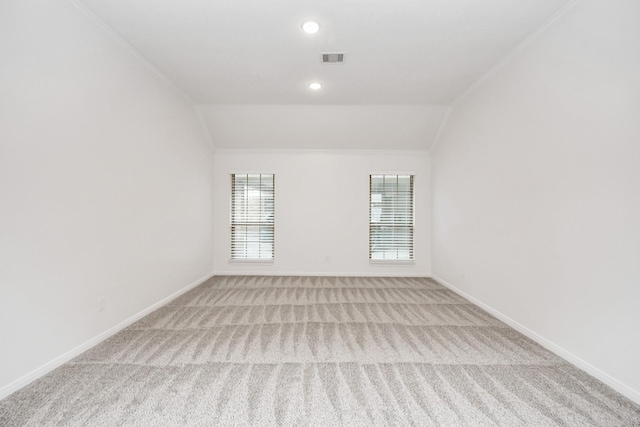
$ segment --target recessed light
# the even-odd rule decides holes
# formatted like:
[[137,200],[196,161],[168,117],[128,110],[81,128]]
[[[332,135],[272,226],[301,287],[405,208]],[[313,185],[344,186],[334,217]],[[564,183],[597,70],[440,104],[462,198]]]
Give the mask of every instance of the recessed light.
[[319,23],[318,23],[314,21],[308,21],[304,23],[303,22],[302,28],[306,33],[313,34],[317,33],[319,31],[320,27]]
[[318,90],[322,88],[322,84],[318,82],[313,82],[309,84],[309,88],[313,90]]

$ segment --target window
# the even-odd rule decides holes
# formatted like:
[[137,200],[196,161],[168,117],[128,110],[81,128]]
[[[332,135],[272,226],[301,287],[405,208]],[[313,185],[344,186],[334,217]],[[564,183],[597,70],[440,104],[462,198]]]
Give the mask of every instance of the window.
[[231,208],[231,260],[272,260],[274,256],[274,220],[275,178],[273,174],[231,174],[232,183]]
[[370,175],[370,208],[369,231],[369,259],[375,261],[410,261],[414,259],[413,245],[414,225],[413,189],[414,175]]

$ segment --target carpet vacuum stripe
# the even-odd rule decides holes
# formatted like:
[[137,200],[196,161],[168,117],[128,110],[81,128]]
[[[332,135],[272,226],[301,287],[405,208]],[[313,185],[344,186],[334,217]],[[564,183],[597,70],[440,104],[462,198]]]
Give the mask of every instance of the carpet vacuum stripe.
[[416,278],[220,276],[206,282],[0,402],[0,425],[7,426],[446,426],[640,426],[640,407],[431,279]]

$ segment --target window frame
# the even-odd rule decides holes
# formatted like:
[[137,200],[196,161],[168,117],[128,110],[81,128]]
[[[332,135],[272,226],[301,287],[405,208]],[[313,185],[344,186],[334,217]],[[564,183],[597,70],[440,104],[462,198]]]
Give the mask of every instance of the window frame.
[[[416,261],[415,247],[416,248],[415,240],[416,232],[416,199],[415,194],[416,176],[416,172],[396,171],[391,172],[385,171],[383,172],[373,172],[369,173],[369,216],[368,220],[369,234],[369,264],[388,265],[392,264],[401,265],[414,265]],[[372,258],[373,252],[373,245],[372,230],[377,227],[372,220],[372,210],[374,202],[372,201],[373,189],[373,177],[377,176],[392,177],[410,177],[410,223],[404,227],[408,228],[410,237],[409,258],[405,259],[392,258],[388,259]],[[405,226],[401,224],[397,227]],[[398,251],[399,248],[392,249]]]
[[[276,178],[276,174],[272,172],[256,171],[231,171],[229,176],[230,178],[229,227],[229,263],[273,263],[275,259],[275,210]],[[234,212],[236,191],[235,186],[236,176],[244,176],[248,177],[257,175],[262,176],[271,176],[273,197],[272,198],[271,209],[266,211],[266,216],[271,215],[271,220],[267,222],[261,221],[238,221],[236,217],[236,212]],[[237,257],[236,247],[235,249],[236,242],[242,242],[242,239],[234,239],[236,230],[240,227],[250,227],[248,226],[261,227],[270,227],[270,232],[271,240],[263,242],[260,239],[255,242],[259,245],[265,243],[271,243],[271,258],[251,257]],[[246,245],[247,240],[243,241]]]

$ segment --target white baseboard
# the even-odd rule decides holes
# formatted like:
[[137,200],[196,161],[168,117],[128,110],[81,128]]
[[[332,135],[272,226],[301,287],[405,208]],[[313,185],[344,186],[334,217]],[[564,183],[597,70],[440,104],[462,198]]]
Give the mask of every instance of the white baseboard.
[[284,272],[264,271],[217,271],[212,275],[217,276],[286,276],[284,277],[293,276],[298,277],[302,276],[317,277],[401,277],[424,278],[432,277],[432,275],[428,273],[404,273],[400,271],[398,272],[386,272],[382,274],[374,274],[370,272],[361,273],[355,272],[292,272],[288,271]]
[[36,369],[0,389],[0,400],[1,400],[55,369],[84,352],[100,343],[148,314],[165,305],[176,298],[199,285],[213,276],[214,274],[210,273],[183,288],[169,296],[154,304],[104,332]]
[[628,386],[558,345],[524,326],[516,321],[503,314],[451,284],[436,275],[430,276],[438,282],[464,298],[475,304],[518,331],[570,363],[583,370],[636,403],[640,404],[640,392]]

